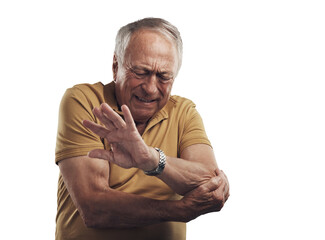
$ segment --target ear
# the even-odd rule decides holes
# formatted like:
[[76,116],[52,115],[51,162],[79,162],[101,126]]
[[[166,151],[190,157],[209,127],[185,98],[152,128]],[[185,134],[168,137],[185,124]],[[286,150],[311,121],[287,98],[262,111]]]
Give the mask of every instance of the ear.
[[113,62],[112,68],[113,74],[113,79],[115,83],[116,81],[118,69],[118,63],[116,55],[114,53]]

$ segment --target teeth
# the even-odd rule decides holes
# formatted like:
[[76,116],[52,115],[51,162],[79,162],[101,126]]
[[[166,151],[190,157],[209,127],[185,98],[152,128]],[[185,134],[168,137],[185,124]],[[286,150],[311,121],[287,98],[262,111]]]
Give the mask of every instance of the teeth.
[[143,102],[149,103],[155,101],[153,100],[148,100],[141,98],[137,96],[135,97],[139,98],[137,99]]

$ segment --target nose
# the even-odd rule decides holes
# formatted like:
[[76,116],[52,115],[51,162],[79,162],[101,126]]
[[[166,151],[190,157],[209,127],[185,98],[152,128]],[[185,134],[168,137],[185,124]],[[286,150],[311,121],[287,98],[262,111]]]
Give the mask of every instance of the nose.
[[146,80],[142,86],[142,88],[146,93],[146,94],[151,96],[156,94],[158,90],[158,88],[157,84],[158,84],[156,75],[155,74],[151,74]]

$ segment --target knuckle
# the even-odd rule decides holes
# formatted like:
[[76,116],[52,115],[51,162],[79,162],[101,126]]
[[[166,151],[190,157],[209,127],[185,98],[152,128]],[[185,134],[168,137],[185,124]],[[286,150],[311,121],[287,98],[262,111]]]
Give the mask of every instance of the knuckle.
[[218,194],[215,199],[216,202],[219,203],[224,201],[224,197],[222,196],[220,195],[222,194]]

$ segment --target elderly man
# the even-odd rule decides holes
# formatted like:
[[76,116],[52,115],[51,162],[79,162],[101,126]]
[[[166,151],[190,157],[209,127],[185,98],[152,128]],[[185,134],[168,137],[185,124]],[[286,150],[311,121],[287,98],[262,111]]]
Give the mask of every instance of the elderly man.
[[171,96],[171,89],[181,65],[182,57],[182,42],[178,30],[164,19],[146,18],[122,27],[118,32],[113,63],[113,71],[114,81],[106,85],[101,83],[77,85],[67,90],[61,102],[60,109],[56,151],[56,161],[60,169],[58,192],[58,203],[56,240],[75,239],[119,239],[171,239],[180,240],[186,238],[185,223],[203,214],[220,210],[229,196],[229,187],[226,176],[217,166],[211,145],[206,135],[201,118],[190,100],[177,96]]

